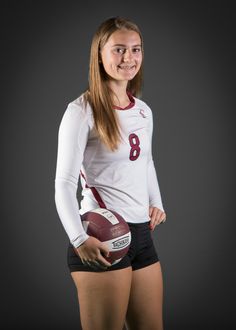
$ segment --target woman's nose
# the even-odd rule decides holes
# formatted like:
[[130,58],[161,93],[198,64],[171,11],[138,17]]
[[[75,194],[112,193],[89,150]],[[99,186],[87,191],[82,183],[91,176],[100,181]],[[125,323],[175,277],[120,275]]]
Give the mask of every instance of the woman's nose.
[[132,50],[126,49],[126,50],[123,57],[124,62],[128,62],[132,60],[133,54],[132,55]]

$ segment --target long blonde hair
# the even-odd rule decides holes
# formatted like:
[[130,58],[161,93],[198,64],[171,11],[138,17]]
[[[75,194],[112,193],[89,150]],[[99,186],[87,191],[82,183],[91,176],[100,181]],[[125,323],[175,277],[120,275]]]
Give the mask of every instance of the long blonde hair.
[[[96,31],[92,40],[90,54],[89,77],[89,86],[84,94],[86,102],[88,102],[92,108],[93,112],[95,127],[101,140],[110,150],[115,151],[118,147],[121,138],[118,119],[113,108],[112,97],[112,91],[109,87],[108,80],[109,79],[104,69],[100,59],[100,51],[106,43],[111,35],[113,33],[117,30],[125,29],[134,31],[138,33],[141,39],[142,53],[143,51],[143,39],[140,31],[136,24],[127,19],[119,17],[112,17],[103,22]],[[141,95],[142,77],[142,63],[140,69],[133,79],[128,82],[127,89],[132,95],[137,97]]]

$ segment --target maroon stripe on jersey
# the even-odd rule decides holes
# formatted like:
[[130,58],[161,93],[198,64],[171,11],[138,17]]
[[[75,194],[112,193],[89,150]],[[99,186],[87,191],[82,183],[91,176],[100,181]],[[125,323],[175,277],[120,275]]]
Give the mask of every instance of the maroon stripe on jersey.
[[94,197],[98,203],[99,205],[99,207],[104,208],[106,208],[106,206],[104,202],[98,192],[96,188],[94,187],[89,187],[87,184],[85,176],[82,171],[80,171],[81,175],[85,181],[85,187],[91,189],[92,193],[93,193]]
[[95,187],[89,187],[91,190],[94,196],[98,203],[101,208],[106,208],[106,206],[98,192]]

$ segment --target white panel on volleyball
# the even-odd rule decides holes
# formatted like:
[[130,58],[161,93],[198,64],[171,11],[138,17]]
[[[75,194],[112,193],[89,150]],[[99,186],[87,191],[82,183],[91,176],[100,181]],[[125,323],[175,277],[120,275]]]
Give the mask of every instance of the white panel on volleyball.
[[96,208],[98,209],[94,209],[90,211],[101,215],[105,217],[110,223],[114,225],[119,223],[118,219],[117,218],[113,213],[108,210],[104,208],[105,209],[101,208]]
[[131,243],[131,233],[129,232],[121,236],[111,239],[112,240],[103,241],[108,247],[111,252],[113,251],[117,251],[121,250],[127,246]]
[[[111,253],[112,252],[118,251],[123,249],[128,245],[130,245],[131,241],[131,232],[127,232],[129,233],[123,235],[118,238],[115,238],[107,241],[101,242],[105,244],[107,245]],[[118,259],[111,263],[113,265],[117,264],[122,258]]]

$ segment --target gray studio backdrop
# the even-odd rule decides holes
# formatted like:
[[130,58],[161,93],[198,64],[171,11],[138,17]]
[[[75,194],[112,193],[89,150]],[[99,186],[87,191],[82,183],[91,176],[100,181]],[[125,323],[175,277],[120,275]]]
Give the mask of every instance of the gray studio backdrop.
[[164,321],[166,330],[185,329],[233,329],[236,325],[233,313],[233,298],[235,294],[235,249],[234,236],[235,228],[234,195],[235,191],[234,112],[233,84],[235,77],[234,57],[235,53],[235,24],[235,13],[230,1],[164,1],[153,4],[143,3],[100,1],[95,4],[91,2],[69,1],[48,2],[36,1],[5,1],[3,7],[3,46],[4,64],[2,74],[2,131],[4,143],[3,152],[2,193],[1,246],[3,315],[4,329],[31,329],[35,326],[41,329],[80,329],[79,313],[75,288],[66,265],[66,250],[68,240],[57,214],[54,201],[54,182],[56,162],[58,126],[68,103],[78,97],[87,85],[89,49],[92,36],[99,23],[110,16],[120,15],[132,18],[140,27],[144,35],[145,54],[143,99],[153,109],[154,121],[153,152],[164,206],[167,214],[167,221],[154,231],[155,242],[162,265],[164,280]]

